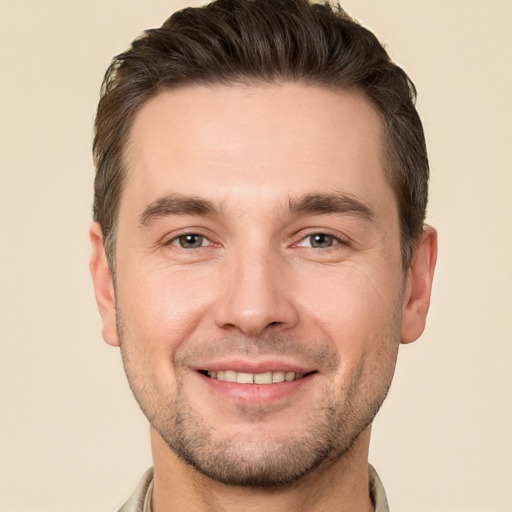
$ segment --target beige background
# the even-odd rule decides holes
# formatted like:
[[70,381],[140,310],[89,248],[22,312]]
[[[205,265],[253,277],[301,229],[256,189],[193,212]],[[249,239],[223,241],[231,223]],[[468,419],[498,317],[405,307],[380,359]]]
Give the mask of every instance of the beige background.
[[[111,57],[124,49],[143,28],[159,25],[182,1],[50,1],[0,0],[0,249],[0,338],[0,512],[45,511],[52,512],[113,511],[127,496],[150,460],[147,426],[126,385],[117,350],[103,344],[88,271],[88,232],[93,174],[90,151],[93,118],[101,77]],[[418,107],[424,120],[430,151],[432,174],[429,220],[440,232],[440,256],[428,329],[419,342],[402,348],[394,386],[375,424],[371,458],[386,486],[393,512],[487,512],[512,510],[512,228],[512,144],[511,1],[347,0],[343,5],[388,43],[392,56],[411,74],[420,92]]]

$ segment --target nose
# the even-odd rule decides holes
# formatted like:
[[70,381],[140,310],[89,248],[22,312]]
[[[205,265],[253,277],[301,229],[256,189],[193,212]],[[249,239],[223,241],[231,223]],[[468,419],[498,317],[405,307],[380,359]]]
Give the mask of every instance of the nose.
[[246,256],[239,254],[234,261],[226,262],[227,271],[223,278],[222,293],[215,310],[215,321],[218,326],[226,330],[237,331],[248,336],[256,336],[272,332],[278,332],[293,328],[298,322],[298,313],[293,301],[293,279],[290,271],[283,262],[279,261],[277,257],[263,253],[264,254]]

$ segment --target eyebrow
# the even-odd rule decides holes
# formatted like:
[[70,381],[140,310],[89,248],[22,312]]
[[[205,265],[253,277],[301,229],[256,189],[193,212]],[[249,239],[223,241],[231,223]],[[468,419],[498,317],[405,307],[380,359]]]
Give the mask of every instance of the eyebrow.
[[343,214],[355,216],[370,221],[374,219],[374,212],[366,203],[351,194],[343,193],[334,193],[330,194],[310,194],[296,198],[289,199],[288,209],[293,214],[300,215],[313,214],[311,215],[334,214]]
[[178,194],[174,194],[160,198],[148,205],[145,209],[139,216],[139,222],[142,227],[147,227],[154,221],[160,218],[172,215],[187,215],[210,216],[215,216],[221,213],[216,209],[212,202],[201,198],[190,196],[185,196]]
[[[371,208],[361,200],[350,194],[344,193],[323,194],[310,194],[288,199],[288,212],[294,215],[308,215],[341,214],[355,216],[369,221],[373,219],[374,214]],[[158,219],[173,215],[191,215],[212,217],[219,216],[221,212],[211,201],[197,197],[174,194],[160,198],[149,204],[139,216],[139,222],[142,227],[146,227]]]

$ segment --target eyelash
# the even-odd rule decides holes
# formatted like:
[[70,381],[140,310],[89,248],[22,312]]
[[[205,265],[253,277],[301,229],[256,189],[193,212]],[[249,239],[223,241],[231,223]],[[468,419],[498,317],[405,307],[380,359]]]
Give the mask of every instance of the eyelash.
[[[293,244],[298,247],[308,247],[315,250],[327,250],[340,245],[348,245],[347,243],[336,236],[327,232],[321,231],[317,231],[306,235],[301,238],[298,243]],[[189,251],[215,245],[207,236],[197,232],[189,232],[187,233],[183,233],[172,238],[163,245],[169,245]],[[308,240],[312,241],[313,237],[320,237],[327,238],[327,241],[331,244],[324,247],[315,247],[312,245],[303,245],[303,242]],[[190,247],[184,247],[180,242],[189,237],[201,238],[201,245]],[[322,240],[316,242],[322,245]],[[206,246],[203,242],[207,242]]]
[[[320,231],[318,232],[311,233],[301,238],[299,242],[296,245],[300,247],[304,247],[303,243],[309,239],[311,243],[314,237],[321,237],[325,239],[328,239],[331,243],[325,247],[315,247],[311,245],[306,246],[316,250],[323,250],[323,249],[327,250],[339,245],[348,245],[342,240],[336,236],[327,232]],[[320,244],[322,244],[322,240],[315,242]]]
[[[186,233],[183,233],[172,238],[163,245],[170,245],[186,250],[192,250],[213,245],[215,244],[206,236],[200,233],[196,232],[190,232]],[[183,247],[180,242],[188,237],[194,237],[202,239],[202,242],[208,241],[207,245],[203,245],[203,242],[201,245],[193,247]]]

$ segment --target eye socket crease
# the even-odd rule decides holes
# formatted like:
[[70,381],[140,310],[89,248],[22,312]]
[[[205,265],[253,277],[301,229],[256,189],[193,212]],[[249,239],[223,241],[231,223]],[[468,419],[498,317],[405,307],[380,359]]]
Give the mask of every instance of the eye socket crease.
[[[297,217],[333,215],[347,217],[372,223],[376,215],[370,206],[360,199],[350,194],[333,192],[335,193],[323,193],[307,194],[288,198],[283,213]],[[139,225],[144,228],[148,227],[160,219],[176,216],[187,217],[185,216],[213,218],[223,216],[223,209],[221,203],[217,206],[212,202],[203,198],[178,194],[172,194],[158,199],[151,203],[139,216]],[[340,237],[319,227],[314,233],[313,230],[292,246],[310,248],[316,250],[326,250],[338,245],[345,246],[351,245],[351,240],[347,241],[346,237]],[[171,246],[189,251],[218,245],[208,236],[192,229],[188,232],[183,232],[164,242],[163,246]],[[186,237],[193,238],[187,242]],[[314,241],[308,244],[307,240]],[[318,238],[315,242],[313,237]]]

